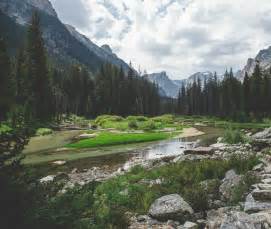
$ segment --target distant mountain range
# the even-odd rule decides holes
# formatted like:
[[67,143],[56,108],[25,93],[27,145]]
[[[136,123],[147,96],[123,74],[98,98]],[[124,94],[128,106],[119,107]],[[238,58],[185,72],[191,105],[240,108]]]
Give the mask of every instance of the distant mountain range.
[[176,98],[180,89],[182,85],[186,86],[190,85],[195,81],[196,81],[200,80],[202,83],[210,79],[214,76],[213,73],[209,72],[199,72],[192,75],[186,79],[180,80],[171,80],[168,76],[166,72],[162,72],[160,73],[155,73],[146,75],[147,79],[152,82],[156,83],[159,87],[161,92],[160,94],[163,96],[171,97]]
[[162,72],[160,73],[156,73],[145,75],[146,78],[150,81],[157,84],[159,86],[160,90],[160,95],[168,97],[175,97],[178,95],[179,87],[176,83],[167,76],[166,72]]
[[71,63],[78,63],[86,65],[94,73],[102,64],[107,62],[123,68],[125,72],[129,70],[129,65],[119,58],[112,51],[108,45],[104,45],[100,47],[95,44],[86,37],[78,32],[74,27],[62,23],[59,19],[55,10],[49,0],[0,0],[0,32],[6,39],[10,48],[10,51],[14,53],[16,49],[24,42],[22,38],[25,35],[26,27],[30,21],[33,10],[38,11],[41,17],[41,25],[45,42],[49,56],[53,58],[60,63],[68,64]]
[[[199,79],[202,83],[214,77],[212,72],[207,71],[205,72],[198,72],[190,76],[186,79],[180,80],[172,80],[167,76],[166,72],[156,73],[150,74],[146,76],[151,82],[155,82],[160,87],[161,95],[164,96],[176,98],[181,87],[184,85],[186,86],[191,84]],[[269,48],[265,49],[259,51],[255,58],[249,58],[246,64],[243,69],[236,72],[235,77],[241,81],[243,81],[246,71],[250,77],[253,72],[257,62],[259,63],[262,70],[266,71],[271,69],[271,45]],[[217,75],[218,80],[223,80],[224,75]]]

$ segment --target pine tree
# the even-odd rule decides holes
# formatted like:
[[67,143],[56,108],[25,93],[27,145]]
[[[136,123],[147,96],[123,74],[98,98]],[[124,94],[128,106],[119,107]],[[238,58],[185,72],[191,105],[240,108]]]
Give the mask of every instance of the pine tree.
[[260,67],[259,62],[258,62],[255,67],[254,71],[251,78],[251,84],[250,82],[251,90],[252,110],[256,117],[259,117],[261,111],[262,105],[262,98],[261,94],[262,84],[262,73]]
[[46,53],[40,27],[40,19],[38,13],[34,11],[31,21],[30,25],[28,29],[27,38],[27,58],[28,76],[29,88],[28,97],[29,103],[32,109],[33,116],[38,119],[43,120],[50,118],[51,114],[51,105],[52,97],[50,83],[47,66]]
[[6,118],[7,113],[10,109],[13,102],[13,94],[14,94],[13,90],[13,86],[11,73],[10,64],[10,60],[7,51],[5,43],[1,38],[0,40],[0,121]]
[[177,100],[177,114],[181,114],[182,112],[182,99],[181,90],[179,90]]
[[270,101],[271,103],[270,96],[271,92],[270,91],[270,79],[268,75],[266,73],[263,78],[262,91],[261,89],[262,99],[262,111],[264,114],[262,115],[267,115],[269,111],[270,103],[271,105]]
[[249,114],[250,108],[251,110],[251,104],[250,106],[251,102],[250,89],[250,80],[247,73],[246,71],[243,83],[243,96],[244,106],[244,110],[246,114]]

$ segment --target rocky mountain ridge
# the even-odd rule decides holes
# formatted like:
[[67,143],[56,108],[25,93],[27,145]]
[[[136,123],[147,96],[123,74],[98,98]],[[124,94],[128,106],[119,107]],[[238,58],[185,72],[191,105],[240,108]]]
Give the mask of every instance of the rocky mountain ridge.
[[7,15],[12,18],[16,20],[16,22],[22,25],[24,25],[28,23],[30,18],[32,14],[32,9],[37,9],[51,16],[56,17],[57,17],[57,14],[52,5],[50,1],[46,0],[1,0],[0,3],[0,9]]
[[156,73],[149,74],[146,76],[149,81],[154,82],[164,91],[166,96],[176,98],[178,95],[180,88],[184,85],[185,87],[194,84],[192,83],[199,80],[203,83],[205,81],[207,81],[213,77],[214,77],[213,73],[207,71],[205,72],[198,72],[192,75],[186,79],[180,80],[171,80],[168,76],[166,72]]
[[117,66],[123,68],[125,72],[128,72],[130,66],[121,59],[114,53],[109,45],[105,44],[100,47],[94,43],[88,38],[82,34],[77,31],[73,26],[69,25],[66,24],[66,27],[73,37],[74,37],[80,42],[84,45],[91,51],[93,52],[100,58],[105,62],[107,62]]
[[257,54],[255,58],[249,58],[245,66],[242,70],[237,73],[236,77],[240,80],[242,81],[244,79],[246,71],[250,77],[251,76],[257,63],[259,63],[261,68],[261,69],[265,71],[270,69],[271,67],[271,46],[267,48],[260,50],[258,54]]
[[[39,12],[41,19],[41,27],[43,32],[43,36],[49,55],[61,63],[78,63],[86,65],[93,73],[104,63],[110,63],[119,67],[121,67],[127,72],[129,68],[129,65],[119,58],[112,52],[111,48],[107,45],[100,47],[95,44],[86,37],[78,32],[72,26],[63,24],[59,19],[55,10],[49,0],[0,0],[0,10],[1,16],[10,18],[15,24],[8,23],[12,28],[8,27],[4,33],[8,38],[12,36],[12,31],[18,31],[20,27],[26,28],[26,26],[29,22],[34,9]],[[12,48],[16,46],[15,44],[8,40],[8,45]],[[24,37],[25,35],[23,31],[17,36]],[[11,33],[6,35],[5,33]]]
[[[179,89],[184,85],[186,86],[189,85],[193,84],[194,81],[198,81],[199,79],[202,83],[205,81],[207,81],[213,77],[215,77],[213,73],[209,71],[205,71],[207,72],[198,72],[190,76],[186,79],[178,80],[172,80],[168,77],[166,77],[166,72],[149,74],[148,79],[153,82],[156,82],[163,90],[168,97],[177,97]],[[271,46],[267,48],[259,51],[255,58],[250,58],[248,59],[246,64],[243,69],[238,71],[234,74],[236,78],[240,80],[242,82],[244,78],[246,73],[246,71],[250,77],[252,75],[254,70],[257,63],[259,63],[262,70],[265,71],[269,71],[271,68]],[[218,81],[224,80],[223,79],[224,75],[218,75],[217,77]]]
[[164,71],[160,73],[154,73],[145,75],[146,78],[151,82],[156,83],[159,87],[161,92],[162,90],[164,94],[167,97],[173,97],[173,98],[177,97],[179,89],[179,87],[175,82],[170,79],[165,71]]

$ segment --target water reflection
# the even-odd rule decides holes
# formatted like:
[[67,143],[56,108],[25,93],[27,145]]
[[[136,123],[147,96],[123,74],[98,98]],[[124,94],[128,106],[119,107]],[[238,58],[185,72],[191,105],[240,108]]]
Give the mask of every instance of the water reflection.
[[196,142],[186,142],[181,139],[171,139],[173,140],[165,141],[161,142],[152,146],[147,148],[142,154],[144,154],[142,156],[145,160],[149,160],[156,159],[164,157],[169,157],[183,154],[184,150],[195,146],[196,144]]

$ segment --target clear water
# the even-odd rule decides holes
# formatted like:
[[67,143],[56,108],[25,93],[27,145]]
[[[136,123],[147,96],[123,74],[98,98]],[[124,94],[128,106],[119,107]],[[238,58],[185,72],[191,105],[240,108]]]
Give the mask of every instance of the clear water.
[[[222,136],[223,130],[211,127],[196,127],[205,133],[204,135],[200,136],[181,139],[181,138],[172,139],[158,142],[140,144],[126,145],[115,147],[110,147],[107,149],[96,149],[94,152],[102,155],[98,156],[93,156],[94,151],[85,149],[74,152],[64,152],[67,153],[85,153],[89,155],[89,157],[68,161],[64,166],[52,166],[52,163],[48,162],[42,165],[46,167],[46,173],[50,174],[53,171],[63,171],[70,172],[73,168],[84,169],[88,169],[94,167],[102,167],[113,171],[121,167],[125,169],[130,167],[135,164],[139,164],[150,160],[168,157],[183,155],[184,150],[195,146],[196,145],[208,145],[216,141],[217,137]],[[32,144],[27,149],[27,153],[31,155],[42,154],[44,157],[44,153],[51,154],[49,153],[55,154],[54,148],[60,147],[67,143],[68,139],[79,133],[73,132],[67,132],[61,133],[61,132],[49,137],[37,137],[32,140]],[[109,151],[108,155],[103,154],[107,151]],[[43,149],[49,149],[44,152]],[[60,156],[59,160],[61,160],[61,153]],[[39,168],[41,165],[37,164]]]

